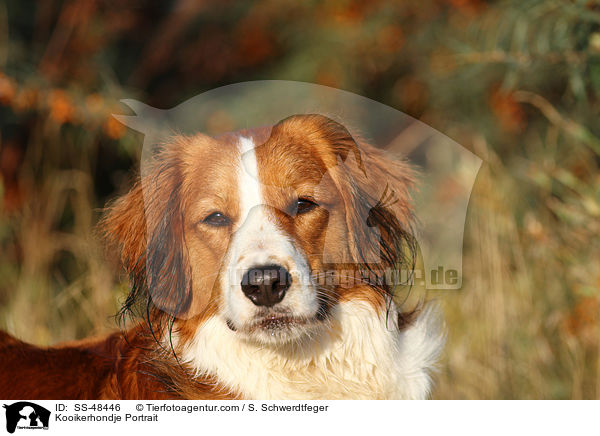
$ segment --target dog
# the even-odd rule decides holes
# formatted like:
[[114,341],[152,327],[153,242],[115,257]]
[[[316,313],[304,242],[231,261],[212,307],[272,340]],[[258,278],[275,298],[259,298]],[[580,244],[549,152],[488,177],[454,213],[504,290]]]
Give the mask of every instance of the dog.
[[272,126],[242,130],[213,137],[202,134],[170,137],[155,155],[145,174],[131,190],[108,207],[100,226],[111,244],[117,246],[132,286],[122,312],[143,317],[135,326],[102,338],[92,338],[48,348],[26,344],[4,333],[0,337],[0,398],[53,399],[425,399],[431,394],[433,370],[445,340],[437,312],[426,305],[408,311],[393,300],[395,284],[386,279],[386,272],[412,268],[416,249],[410,192],[415,182],[415,172],[407,162],[388,160],[382,151],[351,135],[343,125],[323,115],[293,115]]

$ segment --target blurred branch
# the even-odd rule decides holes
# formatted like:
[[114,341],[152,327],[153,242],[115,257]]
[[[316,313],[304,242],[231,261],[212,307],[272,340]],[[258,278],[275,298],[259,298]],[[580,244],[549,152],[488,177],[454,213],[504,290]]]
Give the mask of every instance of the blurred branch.
[[559,63],[580,64],[588,61],[588,53],[584,52],[570,51],[566,51],[535,54],[524,52],[508,52],[500,50],[494,50],[487,52],[472,52],[455,54],[453,56],[464,63],[514,63],[522,65],[528,65],[536,61],[552,63]]
[[600,2],[594,1],[585,2],[583,7],[580,6],[581,2],[572,2],[566,1],[561,3],[561,8],[566,12],[576,17],[581,20],[600,24],[600,13],[591,8],[600,6]]
[[3,68],[6,62],[9,44],[8,23],[8,13],[6,4],[4,2],[0,2],[0,68]]
[[584,126],[561,114],[550,102],[540,95],[526,91],[516,91],[513,95],[516,101],[527,103],[537,108],[550,122],[590,147],[594,152],[600,156],[600,139],[596,136]]
[[178,0],[169,14],[157,29],[154,36],[147,45],[140,63],[132,75],[131,81],[140,87],[146,86],[151,77],[156,73],[160,73],[169,66],[169,61],[174,54],[178,52],[177,46],[181,39],[185,34],[190,24],[212,2],[209,0],[198,1],[188,0]]
[[83,18],[90,15],[91,11],[86,11],[89,9],[94,9],[93,2],[87,1],[82,1],[68,4],[62,9],[57,23],[46,47],[46,50],[40,62],[40,69],[48,74],[53,75],[60,69],[60,65],[67,45],[75,30],[76,26],[81,26],[83,22],[88,21]]

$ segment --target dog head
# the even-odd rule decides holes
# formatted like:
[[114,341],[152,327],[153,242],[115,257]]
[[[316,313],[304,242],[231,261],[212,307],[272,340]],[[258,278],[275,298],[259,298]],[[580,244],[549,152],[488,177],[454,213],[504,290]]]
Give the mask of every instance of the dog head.
[[132,286],[126,309],[143,300],[149,321],[164,329],[164,320],[171,320],[181,335],[191,335],[208,317],[217,317],[244,340],[281,344],[316,335],[328,322],[333,306],[348,299],[366,299],[377,308],[384,308],[394,286],[383,279],[385,273],[409,262],[414,250],[410,196],[414,173],[406,163],[387,159],[381,151],[353,137],[344,126],[322,115],[298,115],[285,119],[271,127],[240,131],[212,138],[204,135],[171,138],[156,155],[145,176],[133,189],[110,207],[102,225],[107,236],[118,243]]

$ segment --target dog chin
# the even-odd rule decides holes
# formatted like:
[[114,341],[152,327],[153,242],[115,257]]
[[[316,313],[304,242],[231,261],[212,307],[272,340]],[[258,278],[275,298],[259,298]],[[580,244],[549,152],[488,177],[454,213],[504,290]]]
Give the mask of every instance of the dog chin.
[[297,343],[309,338],[313,338],[324,326],[324,321],[318,320],[316,316],[311,317],[297,316],[286,313],[269,313],[263,315],[257,316],[251,321],[239,327],[235,326],[231,321],[227,321],[228,327],[239,335],[245,340],[261,344],[282,345],[293,342]]

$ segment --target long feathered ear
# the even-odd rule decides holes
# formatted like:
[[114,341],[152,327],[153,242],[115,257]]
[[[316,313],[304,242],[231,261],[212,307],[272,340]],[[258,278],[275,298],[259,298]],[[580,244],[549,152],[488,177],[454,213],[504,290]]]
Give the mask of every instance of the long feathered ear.
[[104,218],[101,223],[101,229],[107,239],[119,248],[121,259],[129,275],[131,290],[124,306],[124,310],[132,310],[141,303],[146,303],[142,308],[147,316],[153,314],[155,307],[170,315],[177,316],[186,310],[191,300],[191,276],[185,240],[181,198],[182,179],[176,150],[172,148],[159,153],[144,179],[138,182],[130,192],[115,201],[107,210]]
[[[103,217],[99,225],[102,234],[111,247],[118,247],[121,261],[133,282],[135,276],[145,276],[145,263],[139,262],[140,259],[145,258],[146,244],[146,221],[141,183],[138,181],[130,191],[117,199],[105,209]],[[136,272],[136,268],[142,267],[143,271]]]
[[380,265],[386,269],[413,268],[416,251],[416,240],[414,236],[414,220],[410,189],[414,186],[415,172],[406,162],[386,156],[382,151],[364,142],[359,143],[362,158],[360,166],[351,158],[346,160],[341,167],[350,177],[355,188],[350,201],[352,208],[346,212],[350,218],[350,227],[357,236],[355,243],[360,256],[368,265],[370,257],[380,261]]
[[412,269],[416,248],[415,239],[412,233],[413,221],[410,191],[414,184],[415,171],[404,161],[388,157],[380,150],[359,139],[355,139],[344,126],[326,117],[319,115],[308,115],[308,119],[315,130],[312,136],[319,135],[329,152],[324,159],[330,175],[337,187],[344,201],[350,253],[353,262],[369,272],[375,274],[378,280],[383,272],[388,269],[398,269],[401,265]]

